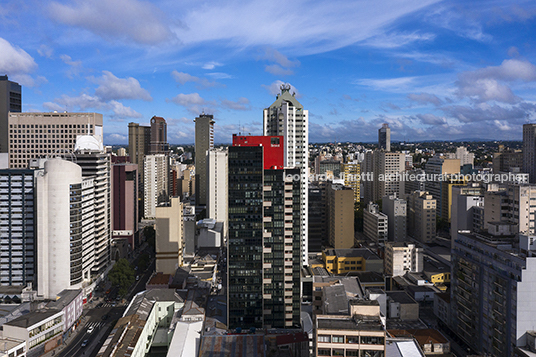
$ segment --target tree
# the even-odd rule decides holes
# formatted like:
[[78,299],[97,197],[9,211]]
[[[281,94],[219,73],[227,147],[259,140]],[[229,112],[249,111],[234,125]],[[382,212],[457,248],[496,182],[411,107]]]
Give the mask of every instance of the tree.
[[134,283],[135,279],[135,271],[131,266],[127,259],[123,258],[117,261],[109,273],[108,276],[113,285],[120,287],[118,292],[120,296],[125,296],[128,292],[130,286]]

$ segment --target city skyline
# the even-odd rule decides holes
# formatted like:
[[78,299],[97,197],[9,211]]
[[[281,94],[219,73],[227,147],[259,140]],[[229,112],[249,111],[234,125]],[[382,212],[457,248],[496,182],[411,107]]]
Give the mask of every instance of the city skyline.
[[449,2],[430,0],[417,3],[408,1],[386,3],[380,7],[365,1],[341,1],[310,5],[306,3],[248,2],[212,3],[122,0],[113,3],[100,0],[66,3],[55,1],[37,2],[29,1],[5,1],[0,7],[0,72],[23,86],[23,112],[61,111],[102,113],[104,118],[104,142],[108,144],[126,144],[128,140],[128,122],[148,125],[153,115],[165,118],[168,124],[168,141],[173,144],[188,144],[194,141],[194,118],[204,111],[215,118],[215,143],[230,143],[234,132],[261,136],[263,123],[262,110],[272,103],[282,83],[290,83],[298,99],[310,112],[309,142],[351,141],[374,142],[382,123],[390,124],[392,141],[479,139],[522,140],[521,125],[535,120],[536,49],[531,42],[530,34],[535,32],[536,5],[526,1],[498,1],[479,3]]

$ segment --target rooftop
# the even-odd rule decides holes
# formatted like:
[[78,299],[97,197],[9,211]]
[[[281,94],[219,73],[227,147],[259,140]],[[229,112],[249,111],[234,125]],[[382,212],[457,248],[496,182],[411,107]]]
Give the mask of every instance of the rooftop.
[[49,302],[46,306],[47,308],[51,308],[62,309],[72,303],[76,298],[82,294],[82,289],[70,290],[67,289],[62,291],[57,295],[57,300]]
[[318,329],[347,330],[356,330],[379,331],[383,331],[383,326],[380,317],[372,316],[365,316],[357,315],[353,317],[346,316],[342,317],[331,316],[325,315],[317,315],[316,321]]
[[394,337],[413,337],[418,341],[419,345],[423,346],[428,343],[439,344],[437,343],[445,344],[449,342],[440,332],[434,329],[428,329],[421,329],[399,330],[395,329],[391,330],[387,330],[389,334]]
[[388,297],[392,299],[394,301],[403,304],[417,304],[417,302],[409,295],[404,291],[387,291],[386,293]]
[[18,327],[27,328],[37,324],[42,321],[53,316],[61,313],[61,311],[53,310],[40,310],[42,311],[37,311],[26,314],[17,318],[6,323],[6,325],[9,325]]
[[380,260],[379,256],[367,248],[352,248],[348,249],[328,249],[324,251],[327,256],[336,256],[339,258],[344,258],[361,257],[365,259],[376,259]]

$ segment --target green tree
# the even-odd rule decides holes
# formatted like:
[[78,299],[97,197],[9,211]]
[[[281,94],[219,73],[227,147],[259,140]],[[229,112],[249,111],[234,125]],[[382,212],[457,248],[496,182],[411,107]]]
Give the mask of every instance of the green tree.
[[135,279],[135,272],[130,264],[127,259],[123,258],[117,261],[109,273],[108,276],[113,285],[120,287],[119,288],[118,294],[123,297],[127,294],[130,286],[134,283]]

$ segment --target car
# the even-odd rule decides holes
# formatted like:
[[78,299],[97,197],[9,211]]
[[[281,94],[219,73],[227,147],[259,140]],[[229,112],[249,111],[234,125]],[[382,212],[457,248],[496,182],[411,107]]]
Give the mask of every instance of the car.
[[102,320],[107,320],[109,316],[107,315],[109,314],[106,314],[102,316]]
[[81,343],[81,347],[86,347],[88,345],[89,341],[87,339],[85,340]]
[[138,274],[136,277],[136,281],[138,281],[140,277]]
[[94,327],[92,326],[91,326],[87,329],[87,333],[90,334],[94,331]]

